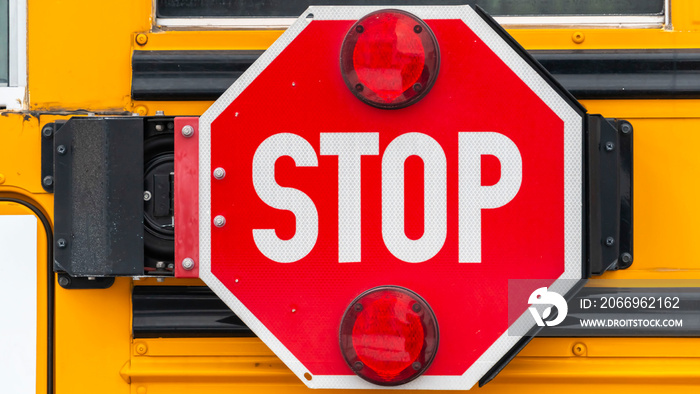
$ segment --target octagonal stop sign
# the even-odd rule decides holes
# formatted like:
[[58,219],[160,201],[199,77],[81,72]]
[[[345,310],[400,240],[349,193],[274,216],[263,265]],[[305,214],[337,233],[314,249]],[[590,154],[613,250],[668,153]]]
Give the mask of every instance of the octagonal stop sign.
[[[528,296],[543,285],[565,295],[583,275],[583,109],[495,23],[479,10],[463,7],[399,7],[424,22],[435,38],[439,63],[432,86],[403,86],[398,89],[426,89],[420,99],[401,108],[389,109],[358,99],[358,91],[374,86],[348,83],[340,64],[342,45],[357,22],[377,7],[310,7],[200,118],[198,139],[199,197],[199,275],[305,384],[314,388],[381,388],[382,382],[369,380],[360,369],[386,365],[421,371],[399,387],[409,389],[467,389],[502,366],[528,339],[508,329],[518,322],[535,327],[528,310]],[[358,296],[377,288],[403,289],[422,304],[400,311],[395,297],[385,307],[361,305]],[[344,316],[364,321],[349,327],[355,348],[351,357],[339,337]],[[421,360],[408,344],[411,340],[424,347],[430,338],[432,355]],[[434,331],[420,322],[407,320],[412,310],[434,319]],[[392,64],[405,61],[396,59],[374,78],[379,85],[392,78]],[[527,280],[513,293],[513,280]],[[377,333],[358,351],[358,343]],[[401,45],[402,36],[391,37]]]

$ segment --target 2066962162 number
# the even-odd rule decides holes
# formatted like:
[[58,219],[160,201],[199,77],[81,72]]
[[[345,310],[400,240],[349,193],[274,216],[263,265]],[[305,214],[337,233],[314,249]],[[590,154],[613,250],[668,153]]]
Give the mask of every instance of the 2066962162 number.
[[680,309],[679,305],[680,301],[679,297],[638,297],[601,297],[600,302],[601,300],[600,308],[603,309]]

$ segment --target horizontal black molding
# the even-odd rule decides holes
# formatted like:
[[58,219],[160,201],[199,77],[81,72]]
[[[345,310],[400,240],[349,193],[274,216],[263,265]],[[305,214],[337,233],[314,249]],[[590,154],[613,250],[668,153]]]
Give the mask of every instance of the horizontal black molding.
[[208,287],[194,286],[135,286],[132,294],[133,316],[133,334],[135,338],[174,337],[250,337],[255,335]]
[[[591,287],[583,289],[568,302],[569,310],[566,319],[557,326],[545,328],[537,335],[543,337],[689,337],[700,337],[700,288],[630,288],[626,287],[606,288]],[[133,292],[133,334],[135,338],[168,337],[248,337],[256,335],[207,287],[176,286],[135,286]],[[655,320],[674,319],[683,321],[682,327],[641,327],[628,320]],[[581,328],[581,320],[626,320],[626,327],[614,327]],[[635,296],[638,303],[644,298],[645,308],[631,308]],[[662,304],[669,307],[659,308],[659,296]]]
[[[700,49],[678,49],[674,50],[588,50],[566,51],[529,51],[533,56],[568,90],[578,99],[645,99],[700,98]],[[138,50],[133,52],[132,65],[132,99],[137,100],[171,101],[216,100],[264,51],[250,50],[184,51],[148,51]]]
[[162,100],[166,101],[215,100],[265,51],[259,50],[222,50],[218,51],[134,51],[132,59],[132,99],[137,100]]

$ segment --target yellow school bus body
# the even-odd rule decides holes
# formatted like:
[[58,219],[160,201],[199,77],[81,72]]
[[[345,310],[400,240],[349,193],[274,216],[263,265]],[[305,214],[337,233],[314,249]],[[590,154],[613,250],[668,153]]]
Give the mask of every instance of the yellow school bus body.
[[[163,110],[166,115],[201,115],[211,102],[148,102],[131,100],[131,56],[134,49],[163,50],[266,49],[282,32],[278,30],[160,30],[154,23],[152,0],[54,1],[28,1],[27,42],[28,108],[0,114],[0,195],[25,199],[53,218],[53,196],[43,191],[40,180],[40,131],[43,124],[77,115],[138,113],[147,116]],[[55,306],[55,393],[149,394],[310,392],[261,341],[255,338],[188,338],[132,339],[131,290],[137,285],[202,285],[198,280],[167,279],[163,283],[119,277],[111,288],[102,290],[66,290],[56,285]],[[589,112],[629,120],[634,126],[634,215],[635,261],[630,269],[605,273],[604,279],[700,279],[700,208],[698,203],[700,164],[700,100],[692,99],[645,100],[582,100]],[[604,392],[633,393],[690,392],[700,391],[700,338],[535,338],[489,385],[472,389],[479,393]],[[509,32],[527,49],[645,49],[700,48],[700,3],[690,0],[672,0],[670,9],[671,29],[578,28],[514,29]],[[38,270],[37,392],[46,392],[46,245],[44,229],[38,226]],[[3,201],[0,205],[0,215],[32,214],[27,208]],[[147,41],[143,46],[135,41],[138,34],[145,34]],[[572,36],[583,32],[584,42],[575,43]],[[574,352],[575,345],[583,350]]]

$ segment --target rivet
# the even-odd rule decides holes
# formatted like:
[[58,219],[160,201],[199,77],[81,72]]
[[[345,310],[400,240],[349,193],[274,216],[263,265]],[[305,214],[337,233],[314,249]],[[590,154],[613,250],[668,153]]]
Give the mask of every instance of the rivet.
[[61,276],[58,280],[59,285],[64,288],[68,287],[71,283],[71,279],[69,277],[65,276]]
[[221,215],[219,215],[214,218],[213,222],[215,226],[220,228],[224,226],[226,222],[225,217]]
[[577,356],[582,356],[586,355],[587,351],[586,345],[584,343],[578,342],[579,343],[575,343],[572,349],[573,354]]
[[147,353],[148,349],[147,345],[144,343],[137,343],[135,347],[135,349],[137,353],[142,355],[146,353]]
[[219,167],[215,169],[213,173],[214,178],[220,180],[224,178],[226,173],[224,169],[220,167]]
[[621,131],[625,134],[629,134],[632,130],[632,128],[631,124],[627,123],[622,123],[621,127]]
[[189,271],[193,269],[195,265],[194,260],[191,258],[185,258],[182,262],[182,268]]
[[421,305],[417,303],[414,303],[412,307],[412,310],[417,313],[421,311]]
[[418,370],[422,367],[422,364],[421,363],[416,361],[412,364],[412,368],[417,371]]
[[358,371],[364,368],[364,364],[360,361],[356,361],[353,366],[356,371]]
[[363,308],[362,304],[358,303],[354,305],[354,309],[356,312],[360,312],[364,309]]
[[46,125],[42,130],[42,135],[47,138],[51,137],[53,134],[53,127],[49,125]]
[[151,192],[149,191],[144,191],[143,197],[144,201],[148,201],[151,200],[152,196]]
[[135,113],[139,116],[145,116],[148,114],[148,110],[146,106],[141,105],[134,107],[134,113]]
[[193,136],[194,134],[194,128],[190,125],[186,125],[182,128],[181,132],[184,137],[188,138]]
[[53,185],[53,177],[51,176],[47,176],[43,178],[43,183],[45,186],[49,186]]
[[621,255],[621,259],[623,263],[628,264],[632,262],[632,255],[629,253],[624,253]]
[[583,43],[585,39],[585,35],[583,32],[577,31],[572,34],[572,40],[574,43],[579,44]]
[[417,35],[418,34],[422,32],[422,27],[419,25],[415,25],[414,27],[414,31]]
[[146,44],[148,41],[148,37],[146,34],[140,33],[136,35],[136,42],[137,44],[142,46]]
[[363,33],[364,31],[364,27],[362,25],[358,25],[356,28],[356,32],[359,33]]

